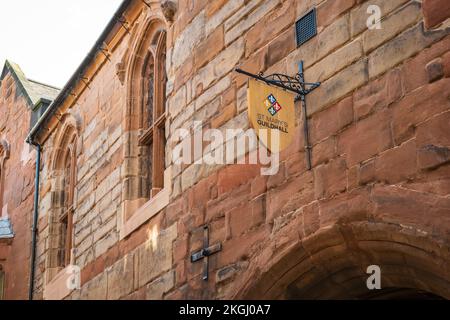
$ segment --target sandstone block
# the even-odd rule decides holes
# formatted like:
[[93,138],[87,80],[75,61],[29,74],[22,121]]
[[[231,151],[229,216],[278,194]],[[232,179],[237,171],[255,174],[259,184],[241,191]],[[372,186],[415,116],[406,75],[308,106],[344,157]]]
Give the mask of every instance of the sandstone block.
[[381,24],[382,29],[367,30],[362,36],[363,42],[364,52],[369,53],[382,44],[418,22],[422,17],[421,7],[420,3],[413,2],[408,5],[400,9],[382,21]]
[[369,59],[369,77],[374,78],[420,51],[445,35],[445,32],[424,32],[422,24],[418,24],[412,28],[409,29],[377,49],[370,54]]
[[317,9],[317,18],[319,27],[324,27],[328,25],[333,22],[336,18],[354,6],[356,0],[328,0],[321,3]]
[[450,5],[449,1],[443,0],[423,0],[423,12],[425,20],[425,25],[428,29],[436,26],[443,22],[449,18],[450,18]]
[[306,70],[305,75],[306,79],[314,79],[314,81],[321,82],[325,81],[338,72],[359,59],[362,55],[362,46],[360,40],[355,40],[334,52],[328,55],[322,60]]
[[393,0],[389,1],[379,0],[373,0],[371,1],[366,1],[356,8],[352,9],[351,14],[351,34],[353,38],[355,36],[367,29],[367,19],[371,16],[368,12],[368,8],[371,4],[379,7],[382,14],[382,18],[384,17],[400,6],[409,0]]
[[389,111],[381,111],[369,117],[358,122],[340,135],[338,139],[338,154],[346,154],[347,163],[349,167],[368,159],[379,153],[384,151],[392,147],[393,143],[391,134],[390,121],[391,116]]
[[159,278],[150,283],[146,288],[146,300],[162,300],[164,296],[164,294],[168,292],[174,287],[175,279],[175,274],[172,270]]
[[168,271],[172,266],[172,254],[173,242],[177,236],[177,225],[175,224],[165,230],[162,230],[156,239],[151,238],[138,249],[139,261],[138,273],[139,279],[139,287],[143,286],[161,274]]
[[321,86],[308,96],[308,114],[311,115],[323,109],[329,105],[343,97],[355,89],[363,85],[368,80],[367,67],[367,61],[363,59],[351,65],[334,76],[322,84]]
[[120,299],[129,294],[133,291],[134,275],[134,254],[132,253],[125,256],[106,271],[107,275],[108,290],[107,291],[107,300],[116,300]]

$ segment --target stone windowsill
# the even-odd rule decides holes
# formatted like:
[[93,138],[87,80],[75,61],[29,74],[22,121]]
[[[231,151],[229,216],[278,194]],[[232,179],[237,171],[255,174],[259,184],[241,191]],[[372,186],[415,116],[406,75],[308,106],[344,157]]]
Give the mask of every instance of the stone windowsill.
[[69,289],[67,284],[69,279],[72,274],[69,271],[69,266],[58,273],[49,283],[44,286],[44,291],[43,296],[44,300],[62,300],[72,293],[73,289]]
[[126,211],[124,208],[122,215],[122,224],[120,227],[120,240],[124,239],[150,219],[156,215],[162,210],[169,204],[170,196],[172,191],[171,184],[171,167],[170,167],[164,171],[164,189],[160,191],[157,195],[139,208],[134,213],[127,221],[126,218]]

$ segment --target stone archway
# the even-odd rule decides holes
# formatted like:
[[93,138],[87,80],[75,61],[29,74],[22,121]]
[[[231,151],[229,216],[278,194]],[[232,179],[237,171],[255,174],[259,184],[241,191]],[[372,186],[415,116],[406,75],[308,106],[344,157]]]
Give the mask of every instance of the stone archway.
[[[275,263],[257,279],[246,283],[238,296],[247,299],[408,299],[419,299],[450,298],[450,249],[440,241],[423,234],[408,233],[399,227],[391,224],[370,222],[356,222],[342,225],[337,225],[317,233],[293,246]],[[366,283],[369,276],[366,272],[368,265],[378,265],[381,269],[381,282],[382,290],[368,290]]]

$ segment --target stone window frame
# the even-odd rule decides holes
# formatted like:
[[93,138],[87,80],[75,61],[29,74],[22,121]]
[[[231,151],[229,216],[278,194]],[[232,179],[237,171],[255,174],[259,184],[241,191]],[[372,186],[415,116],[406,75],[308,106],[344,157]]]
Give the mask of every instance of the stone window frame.
[[[165,102],[165,85],[167,81],[165,70],[165,64],[166,30],[158,30],[152,37],[152,41],[148,52],[145,58],[141,80],[144,93],[141,105],[141,121],[142,132],[139,137],[139,145],[153,148],[150,161],[151,169],[151,177],[148,177],[151,187],[147,191],[151,200],[154,196],[164,188],[164,178],[165,128],[166,117]],[[149,102],[149,90],[152,90],[152,98]],[[150,76],[153,76],[153,82],[149,81]],[[149,112],[149,104],[151,104],[151,112]]]
[[[168,205],[172,190],[171,181],[171,167],[165,169],[165,134],[161,134],[164,130],[159,131],[158,141],[153,141],[152,182],[153,190],[147,190],[147,184],[144,169],[146,165],[145,150],[155,133],[154,127],[163,128],[167,126],[165,86],[157,79],[161,79],[161,74],[166,71],[166,63],[165,59],[167,35],[167,26],[163,18],[157,14],[151,14],[143,18],[144,21],[137,22],[133,30],[134,36],[130,39],[129,48],[119,65],[124,68],[127,90],[127,106],[124,118],[125,143],[124,164],[122,168],[123,175],[122,218],[119,224],[120,240],[126,238],[143,224],[157,214]],[[145,105],[148,99],[145,88],[145,75],[148,75],[149,55],[154,57],[154,71],[155,79],[153,112],[156,116],[150,128],[145,126],[146,119],[144,115]]]
[[71,262],[74,237],[73,230],[73,218],[75,205],[74,198],[76,183],[76,153],[77,135],[73,133],[69,141],[65,155],[63,171],[65,171],[63,175],[64,177],[64,187],[67,187],[67,190],[64,190],[63,203],[64,210],[59,220],[60,223],[66,225],[65,237],[64,244],[65,242],[63,267],[67,267]]
[[9,144],[6,140],[2,139],[0,139],[0,217],[2,217],[3,213],[3,204],[4,191],[5,169],[5,164],[7,159],[9,159],[10,149]]
[[[57,280],[64,277],[67,268],[74,263],[74,227],[73,218],[75,211],[75,193],[77,181],[77,158],[80,149],[78,145],[80,140],[81,117],[68,113],[61,120],[62,125],[56,137],[50,165],[50,176],[52,180],[51,188],[51,205],[48,218],[49,220],[49,247],[46,253],[44,291],[51,291],[55,283],[59,285]],[[62,222],[63,218],[66,220],[65,247],[61,247],[62,236],[61,229],[63,226]],[[70,161],[68,172],[64,172],[68,161]],[[69,178],[69,186],[67,189],[63,187]],[[62,260],[60,255],[61,250],[64,250],[64,259]],[[67,203],[64,199],[68,199]]]

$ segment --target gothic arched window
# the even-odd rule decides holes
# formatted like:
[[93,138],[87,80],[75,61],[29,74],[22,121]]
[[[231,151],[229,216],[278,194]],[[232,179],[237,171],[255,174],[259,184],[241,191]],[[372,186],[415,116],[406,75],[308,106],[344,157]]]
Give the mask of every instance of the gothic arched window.
[[56,181],[53,193],[53,202],[52,235],[55,240],[51,242],[55,246],[50,248],[52,253],[50,260],[51,268],[55,268],[59,269],[64,268],[71,264],[73,244],[73,219],[75,203],[76,171],[77,149],[77,138],[76,129],[71,125],[65,125],[61,135],[58,140],[54,161],[53,168],[56,177]]
[[2,216],[3,206],[4,187],[5,171],[5,164],[6,160],[9,156],[9,146],[6,141],[2,140],[0,140],[0,217]]
[[141,127],[142,133],[139,139],[140,145],[144,148],[142,165],[146,183],[146,189],[147,197],[151,198],[164,188],[165,150],[165,124],[166,120],[165,99],[165,90],[167,78],[165,65],[166,57],[166,33],[162,30],[158,30],[151,38],[142,69],[142,76],[140,80],[142,89],[141,102]]
[[76,136],[73,136],[67,147],[64,161],[63,172],[63,182],[64,190],[62,195],[63,203],[61,214],[59,218],[61,229],[61,236],[59,266],[64,267],[70,264],[71,258],[71,253],[73,245],[73,225],[74,203],[74,193],[76,181]]

